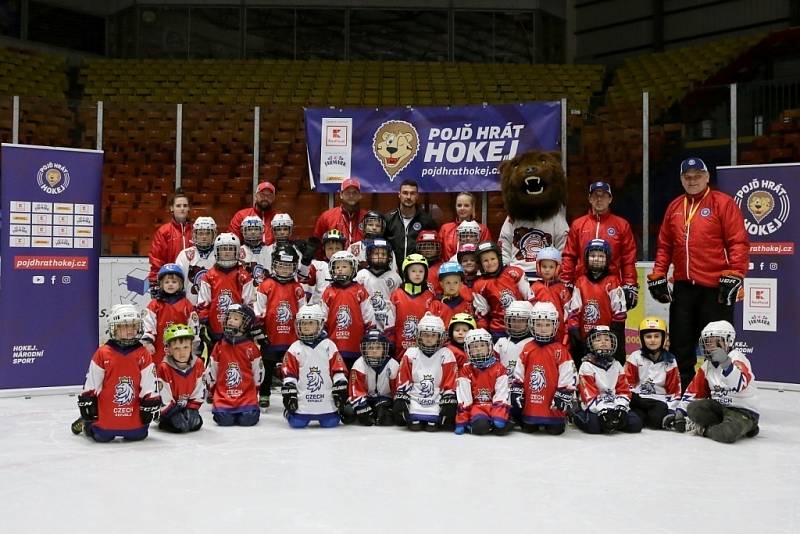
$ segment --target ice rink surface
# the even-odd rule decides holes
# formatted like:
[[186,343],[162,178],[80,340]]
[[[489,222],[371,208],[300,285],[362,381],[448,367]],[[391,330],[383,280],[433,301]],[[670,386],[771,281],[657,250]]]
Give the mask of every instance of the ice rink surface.
[[192,435],[169,435],[154,428],[145,442],[98,444],[70,433],[69,426],[78,414],[75,397],[0,398],[0,533],[170,533],[422,533],[648,533],[800,533],[800,393],[761,390],[761,435],[729,446],[695,436],[645,430],[639,435],[588,436],[571,427],[560,437],[514,433],[506,437],[411,433],[403,429],[354,427],[290,429],[274,405],[254,428],[219,428],[211,420],[207,405],[203,408],[204,428]]

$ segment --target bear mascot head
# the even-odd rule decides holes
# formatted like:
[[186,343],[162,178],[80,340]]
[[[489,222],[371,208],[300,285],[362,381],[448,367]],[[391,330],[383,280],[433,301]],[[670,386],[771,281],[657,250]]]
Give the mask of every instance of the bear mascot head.
[[536,256],[541,248],[553,246],[562,251],[568,230],[565,206],[567,194],[567,184],[559,153],[532,150],[518,155],[501,163],[498,167],[501,178],[501,189],[507,217],[502,227],[499,240],[503,253],[504,264],[520,267],[530,280],[535,278]]
[[502,162],[498,167],[501,177],[501,186],[504,205],[508,216],[513,219],[525,219],[529,220],[548,219],[556,215],[566,203],[567,189],[565,174],[561,165],[559,153],[538,151],[534,150],[518,155],[512,159]]

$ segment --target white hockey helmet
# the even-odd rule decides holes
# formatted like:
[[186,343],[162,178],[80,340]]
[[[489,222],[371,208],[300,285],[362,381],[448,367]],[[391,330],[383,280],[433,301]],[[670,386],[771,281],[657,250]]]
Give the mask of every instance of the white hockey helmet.
[[[125,346],[136,344],[143,334],[143,321],[140,313],[133,304],[116,304],[111,309],[108,320],[108,334],[110,338],[119,344]],[[132,325],[137,327],[133,337],[120,337],[116,328],[123,325]]]
[[492,337],[490,333],[484,329],[480,328],[471,330],[466,334],[464,341],[464,350],[471,364],[481,369],[489,366],[495,359],[492,346]]
[[[312,342],[318,338],[324,327],[327,317],[321,306],[316,304],[311,304],[301,307],[296,316],[295,324],[297,336],[301,341]],[[312,327],[309,329],[305,327]]]
[[731,323],[727,321],[722,320],[711,322],[705,326],[701,332],[700,338],[702,351],[705,357],[709,359],[711,351],[718,346],[721,340],[724,346],[722,347],[726,352],[730,352],[733,348],[736,336],[735,329]]
[[244,243],[251,247],[257,247],[261,245],[263,241],[263,237],[265,226],[263,221],[260,217],[253,215],[243,218],[241,225],[241,231]]
[[[339,283],[346,283],[352,281],[356,274],[358,266],[358,261],[352,253],[346,250],[336,252],[332,255],[329,261],[329,269],[332,280]],[[338,273],[336,267],[339,262],[343,262],[351,267],[349,269],[349,274],[342,273],[339,269]]]
[[523,337],[529,333],[529,322],[530,316],[533,306],[529,301],[512,301],[505,310],[504,322],[507,333],[513,337]]
[[465,220],[460,223],[457,228],[457,241],[462,244],[465,243],[476,244],[479,242],[481,229],[479,224],[473,220]]
[[[537,302],[532,309],[530,319],[530,329],[535,340],[539,342],[550,343],[555,337],[559,322],[558,310],[552,302]],[[546,321],[550,322],[549,326]]]
[[[422,352],[429,356],[436,352],[444,343],[446,332],[443,320],[440,317],[427,312],[420,320],[417,325],[417,345]],[[422,342],[424,333],[432,333],[436,335],[436,339],[435,343],[427,345]]]
[[205,216],[201,216],[194,221],[192,229],[192,242],[197,248],[199,250],[204,252],[209,250],[213,247],[215,238],[217,234],[217,225],[215,221],[212,217]]
[[611,360],[616,352],[618,344],[618,340],[616,335],[608,325],[596,325],[587,333],[586,342],[587,351],[594,354],[601,359]]
[[216,264],[224,268],[229,268],[234,266],[238,263],[240,244],[239,238],[234,233],[222,233],[215,238],[214,245],[216,260]]
[[536,260],[537,263],[543,260],[550,260],[555,262],[560,265],[562,262],[562,255],[560,251],[556,248],[552,246],[548,246],[540,249],[537,255]]
[[293,228],[293,221],[290,215],[286,213],[276,213],[271,222],[271,226],[273,233],[276,242],[285,242],[290,238]]

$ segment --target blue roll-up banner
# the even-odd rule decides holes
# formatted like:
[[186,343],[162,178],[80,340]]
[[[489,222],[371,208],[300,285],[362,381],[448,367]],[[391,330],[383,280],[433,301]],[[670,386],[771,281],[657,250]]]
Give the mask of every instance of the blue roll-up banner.
[[305,125],[309,167],[313,187],[319,192],[336,192],[345,178],[352,177],[359,178],[363,192],[397,192],[403,179],[415,179],[423,192],[499,191],[501,181],[496,167],[502,160],[532,149],[551,151],[560,151],[561,117],[560,101],[499,105],[405,108],[355,108],[345,109],[311,108],[305,110]]
[[0,389],[33,388],[82,384],[90,358],[97,347],[98,333],[97,313],[99,273],[101,183],[103,159],[102,151],[10,144],[3,144],[0,180],[2,188],[2,240],[0,247],[2,274],[0,281]]

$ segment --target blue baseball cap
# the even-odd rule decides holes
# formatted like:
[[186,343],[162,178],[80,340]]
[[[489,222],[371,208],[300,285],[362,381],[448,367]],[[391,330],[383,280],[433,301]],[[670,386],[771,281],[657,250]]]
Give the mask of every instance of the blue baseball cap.
[[601,181],[597,181],[592,183],[589,188],[589,194],[591,195],[594,191],[599,190],[605,191],[610,195],[612,195],[611,188],[609,184],[605,182]]
[[680,169],[680,174],[684,174],[690,170],[696,170],[708,172],[707,166],[702,159],[694,157],[685,159],[681,164]]

